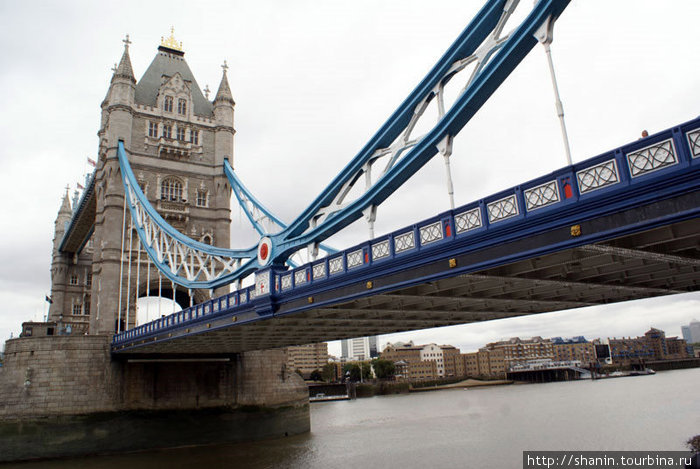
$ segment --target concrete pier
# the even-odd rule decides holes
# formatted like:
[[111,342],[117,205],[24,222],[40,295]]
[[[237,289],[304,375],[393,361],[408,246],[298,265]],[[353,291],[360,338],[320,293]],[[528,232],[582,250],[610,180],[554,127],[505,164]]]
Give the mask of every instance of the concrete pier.
[[6,341],[4,366],[0,368],[0,461],[8,461],[117,452],[186,445],[231,442],[288,436],[309,431],[310,426],[307,388],[299,376],[286,368],[285,350],[255,351],[209,361],[167,360],[142,361],[114,360],[110,357],[108,336],[23,337]]

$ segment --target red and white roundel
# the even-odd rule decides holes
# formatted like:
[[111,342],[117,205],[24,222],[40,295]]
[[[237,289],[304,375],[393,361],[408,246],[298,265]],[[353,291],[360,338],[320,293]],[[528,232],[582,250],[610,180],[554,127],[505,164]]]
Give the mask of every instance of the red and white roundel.
[[258,263],[262,266],[266,265],[269,261],[271,256],[272,246],[271,240],[267,237],[263,237],[259,242],[257,254],[258,258]]

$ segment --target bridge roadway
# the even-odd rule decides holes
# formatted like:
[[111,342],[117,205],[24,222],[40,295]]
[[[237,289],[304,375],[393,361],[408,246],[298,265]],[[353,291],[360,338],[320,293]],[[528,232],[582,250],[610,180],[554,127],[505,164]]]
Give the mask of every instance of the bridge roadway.
[[124,357],[214,355],[506,318],[695,291],[700,287],[700,125],[699,118],[507,190],[290,271],[274,269],[258,273],[255,285],[114,336],[112,354]]

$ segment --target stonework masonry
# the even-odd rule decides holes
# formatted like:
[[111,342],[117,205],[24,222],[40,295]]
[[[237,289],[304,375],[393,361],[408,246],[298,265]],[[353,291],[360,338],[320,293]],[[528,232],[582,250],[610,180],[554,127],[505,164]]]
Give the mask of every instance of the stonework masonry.
[[[109,336],[87,336],[33,337],[13,339],[6,342],[4,366],[0,368],[0,461],[141,449],[189,444],[247,440],[253,438],[277,437],[309,431],[308,391],[301,377],[286,368],[286,354],[284,350],[258,351],[205,361],[117,361],[110,358]],[[199,442],[197,433],[181,427],[193,418],[207,433],[214,428],[220,429],[208,440]],[[111,428],[127,426],[130,432],[115,439]],[[55,437],[56,430],[71,435],[67,440]],[[157,433],[157,438],[148,438],[146,433]],[[43,441],[39,448],[31,441]]]

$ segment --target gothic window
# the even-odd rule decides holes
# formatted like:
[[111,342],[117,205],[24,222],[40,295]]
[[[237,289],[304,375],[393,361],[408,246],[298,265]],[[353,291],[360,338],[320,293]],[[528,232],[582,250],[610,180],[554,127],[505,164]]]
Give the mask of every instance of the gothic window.
[[70,280],[70,285],[78,285],[79,281],[78,276],[74,274],[75,275],[71,275]]
[[157,133],[158,124],[155,122],[149,121],[148,134],[149,137],[157,138]]
[[199,131],[197,130],[193,130],[192,129],[190,137],[191,136],[190,140],[194,145],[198,145],[199,143]]
[[185,129],[182,127],[178,126],[176,131],[177,139],[177,140],[181,141],[185,141]]
[[74,304],[72,308],[72,314],[75,315],[81,315],[82,313],[82,304]]
[[173,97],[171,96],[165,96],[164,101],[164,111],[171,112],[173,111]]
[[172,138],[172,126],[170,125],[165,125],[164,124],[163,129],[162,137],[170,139]]
[[90,304],[89,297],[87,297],[84,305],[83,312],[84,315],[89,315],[90,313]]
[[163,180],[161,184],[161,199],[171,201],[182,201],[182,186],[181,182],[176,179],[172,178],[168,178]]
[[199,207],[207,207],[207,191],[203,190],[197,190],[196,195],[196,205]]
[[208,245],[212,245],[212,236],[209,234],[207,234],[202,237],[201,242]]
[[86,286],[91,286],[92,284],[92,273],[90,272],[91,273],[87,273],[86,278]]
[[187,102],[185,99],[178,99],[178,114],[184,115],[186,114]]

